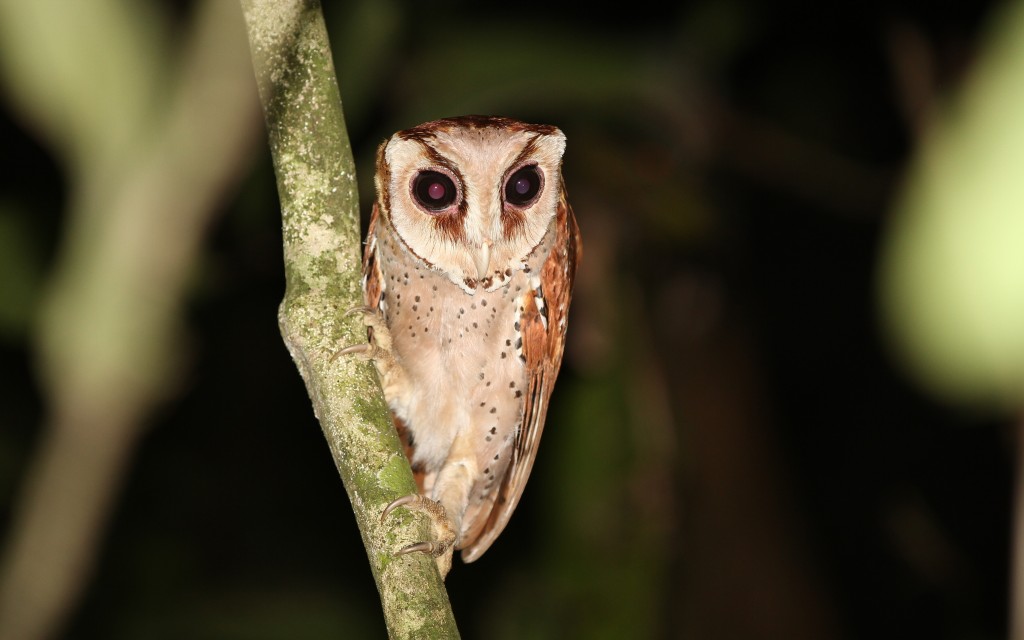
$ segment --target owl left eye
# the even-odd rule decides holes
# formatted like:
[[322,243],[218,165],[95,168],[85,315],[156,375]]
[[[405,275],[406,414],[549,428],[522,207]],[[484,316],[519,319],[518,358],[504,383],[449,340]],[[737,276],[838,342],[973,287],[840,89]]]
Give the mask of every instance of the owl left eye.
[[436,213],[445,210],[455,202],[458,192],[454,182],[442,172],[426,170],[419,173],[414,180],[412,188],[413,194],[418,204],[429,212]]
[[504,190],[506,202],[517,207],[525,207],[533,203],[540,191],[543,183],[543,179],[539,169],[536,165],[529,165],[521,168],[513,173],[506,182]]

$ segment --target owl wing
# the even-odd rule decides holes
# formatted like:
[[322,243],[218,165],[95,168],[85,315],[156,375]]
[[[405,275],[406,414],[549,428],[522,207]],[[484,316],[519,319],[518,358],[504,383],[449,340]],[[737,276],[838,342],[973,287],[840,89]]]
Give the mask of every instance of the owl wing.
[[538,301],[537,292],[527,292],[520,318],[520,331],[523,343],[522,351],[528,373],[528,383],[524,395],[523,421],[516,435],[509,465],[489,515],[477,535],[470,534],[461,554],[464,562],[472,562],[483,554],[504,529],[522,494],[533,466],[543,429],[550,397],[561,363],[564,350],[568,310],[578,260],[582,251],[579,231],[572,209],[568,204],[563,186],[556,216],[557,237],[554,245],[542,268],[540,276],[543,299]]
[[378,221],[378,206],[375,202],[373,206],[367,234],[367,239],[365,245],[362,266],[362,281],[365,305],[374,310],[380,310],[383,294],[383,278],[377,261],[376,246],[376,228]]
[[[372,210],[362,264],[362,282],[365,305],[375,311],[384,312],[384,279],[379,265],[376,249],[377,238],[376,231],[379,215],[378,206],[375,202]],[[404,422],[392,412],[390,412],[393,423],[402,443],[406,457],[412,462],[413,449],[409,431]],[[414,468],[413,475],[419,489],[422,493],[424,473],[422,469]],[[372,328],[367,328],[368,336],[372,341]]]

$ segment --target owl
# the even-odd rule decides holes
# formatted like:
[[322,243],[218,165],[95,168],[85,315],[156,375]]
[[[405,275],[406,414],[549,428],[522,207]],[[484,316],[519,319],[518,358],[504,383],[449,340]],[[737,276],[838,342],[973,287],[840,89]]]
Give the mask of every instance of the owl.
[[575,217],[567,202],[560,170],[566,137],[554,126],[528,124],[501,117],[467,116],[433,121],[394,134],[378,148],[375,179],[376,193],[363,261],[364,316],[371,343],[343,349],[373,359],[388,405],[416,477],[419,493],[394,500],[383,512],[382,520],[397,506],[425,511],[434,523],[434,539],[403,547],[398,553],[425,552],[434,557],[443,576],[450,570],[453,551],[459,549],[464,563],[478,559],[503,531],[523,492],[536,456],[552,391],[562,361],[571,293],[582,244]]

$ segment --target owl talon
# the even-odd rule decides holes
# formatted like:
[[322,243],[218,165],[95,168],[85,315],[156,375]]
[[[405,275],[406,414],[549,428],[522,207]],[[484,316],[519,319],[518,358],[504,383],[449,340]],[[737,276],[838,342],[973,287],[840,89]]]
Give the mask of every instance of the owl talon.
[[371,345],[367,344],[358,344],[345,347],[335,352],[330,359],[331,363],[340,356],[348,355],[352,355],[354,354],[367,359],[370,359],[369,353],[372,349]]
[[[425,500],[425,498],[418,494],[411,494],[400,497],[388,504],[383,511],[380,518],[381,524],[389,514],[395,509],[401,506],[409,505],[414,502]],[[416,509],[416,507],[412,505],[411,509]]]
[[417,552],[421,552],[433,556],[436,545],[432,542],[420,542],[405,546],[393,555],[399,556]]
[[403,506],[410,510],[421,511],[427,514],[432,522],[436,537],[436,541],[424,541],[411,544],[404,547],[395,553],[396,556],[419,552],[428,554],[435,559],[442,578],[446,576],[451,567],[453,551],[457,538],[455,531],[443,505],[439,502],[418,494],[412,494],[398,498],[386,506],[381,515],[381,523],[396,508]]

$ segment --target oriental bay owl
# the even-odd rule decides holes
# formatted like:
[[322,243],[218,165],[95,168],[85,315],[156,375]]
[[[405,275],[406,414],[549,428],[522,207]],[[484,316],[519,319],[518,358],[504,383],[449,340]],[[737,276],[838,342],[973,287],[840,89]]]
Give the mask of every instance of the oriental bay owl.
[[413,468],[420,493],[397,499],[385,508],[382,518],[399,506],[425,511],[434,523],[434,539],[407,546],[398,553],[419,551],[431,554],[445,576],[456,548],[467,563],[480,557],[504,529],[522,494],[536,456],[554,383],[562,360],[572,286],[581,249],[579,231],[564,191],[560,167],[566,139],[557,127],[528,124],[500,117],[469,116],[432,121],[394,134],[378,149],[375,181],[377,193],[366,243],[363,268],[366,307],[362,308],[371,343],[341,350],[373,359],[391,412]]

